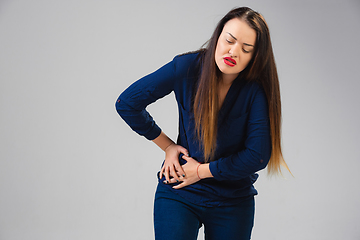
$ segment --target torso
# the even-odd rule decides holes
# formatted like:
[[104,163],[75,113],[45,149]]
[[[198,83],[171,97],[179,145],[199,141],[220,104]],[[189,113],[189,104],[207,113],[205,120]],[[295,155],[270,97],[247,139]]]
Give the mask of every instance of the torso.
[[231,84],[227,86],[224,86],[220,84],[218,92],[219,105],[219,109],[221,108],[223,103],[230,88]]

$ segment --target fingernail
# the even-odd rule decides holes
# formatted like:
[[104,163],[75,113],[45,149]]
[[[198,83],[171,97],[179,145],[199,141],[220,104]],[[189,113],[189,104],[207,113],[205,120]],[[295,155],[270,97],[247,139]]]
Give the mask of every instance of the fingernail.
[[184,177],[185,177],[185,174],[181,175]]
[[176,182],[179,182],[179,180],[176,180]]

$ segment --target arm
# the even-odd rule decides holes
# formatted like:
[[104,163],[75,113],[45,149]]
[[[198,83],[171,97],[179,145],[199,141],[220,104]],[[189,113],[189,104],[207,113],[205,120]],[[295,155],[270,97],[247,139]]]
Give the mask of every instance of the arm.
[[178,180],[178,176],[177,172],[182,175],[185,174],[179,164],[178,157],[180,153],[188,154],[187,150],[184,148],[175,144],[166,134],[162,132],[160,128],[155,122],[151,116],[146,110],[146,106],[154,102],[158,99],[163,97],[173,91],[176,79],[175,70],[175,64],[174,60],[154,72],[142,78],[134,83],[121,94],[116,103],[116,109],[119,114],[124,120],[134,131],[152,141],[160,147],[166,153],[165,162],[161,170],[160,177],[163,173],[169,181],[171,176]]
[[[197,182],[205,178],[212,178],[213,176],[209,168],[209,163],[207,163],[201,164],[192,158],[184,155],[183,158],[188,162],[182,166],[186,174],[185,178],[184,176],[179,179],[183,182],[173,187],[175,189],[179,189],[189,185]],[[172,184],[176,181],[171,181]]]
[[[181,176],[181,178],[185,177],[185,173],[179,162],[179,161],[178,157],[180,153],[182,153],[187,156],[189,154],[187,149],[179,145],[177,145],[163,132],[161,132],[161,133],[157,138],[152,141],[161,148],[165,153],[165,161],[160,171],[160,177],[161,179],[163,174],[164,175],[166,179],[167,183],[172,182],[179,182]],[[171,180],[170,177],[174,177]]]
[[170,147],[170,145],[175,144],[164,132],[161,132],[159,136],[153,140],[152,141],[165,152],[168,147]]
[[146,110],[146,106],[167,95],[173,91],[175,80],[176,82],[175,71],[175,66],[173,60],[156,71],[142,78],[131,85],[120,95],[116,102],[115,106],[118,113],[131,128],[140,135],[143,136],[149,140],[153,140],[160,135],[161,131],[160,127],[155,122],[150,114]]
[[176,189],[184,187],[200,180],[200,179],[212,177],[219,181],[228,180],[239,180],[248,176],[266,167],[271,155],[271,143],[267,101],[265,94],[262,89],[258,89],[250,106],[246,132],[245,149],[226,157],[220,158],[212,162],[199,165],[199,163],[193,159],[185,156],[182,157],[188,162],[182,166],[186,174],[186,179],[180,184],[174,187]]
[[212,178],[213,176],[209,168],[209,163],[200,164],[199,162],[189,156],[183,155],[182,159],[184,159],[188,162],[182,166],[183,170],[187,174],[185,175],[180,176],[178,181],[177,182],[175,178],[170,179],[168,182],[165,181],[164,183],[175,183],[181,181],[181,183],[173,187],[175,189],[179,189],[197,182],[202,179],[207,178]]
[[224,157],[210,163],[209,168],[215,179],[219,181],[228,180],[239,180],[248,176],[266,167],[271,155],[271,142],[267,100],[264,92],[260,87],[255,94],[254,99],[250,107],[249,112],[246,132],[245,149],[226,157]]

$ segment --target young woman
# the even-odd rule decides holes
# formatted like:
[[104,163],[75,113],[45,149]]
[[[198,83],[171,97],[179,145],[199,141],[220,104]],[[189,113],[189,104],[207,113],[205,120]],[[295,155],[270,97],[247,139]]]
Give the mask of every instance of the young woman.
[[[281,110],[279,84],[268,28],[264,18],[258,13],[249,8],[244,7],[233,9],[221,19],[205,49],[177,56],[170,62],[159,69],[134,83],[121,94],[116,103],[116,108],[119,114],[134,131],[157,144],[165,153],[165,160],[158,175],[159,181],[155,196],[154,209],[155,240],[197,240],[198,230],[204,224],[206,240],[231,240],[250,239],[254,217],[254,197],[257,193],[253,185],[258,176],[256,172],[268,166],[269,174],[280,172],[281,163],[288,169],[282,157],[280,142]],[[168,94],[173,91],[175,92],[179,113],[179,135],[175,144],[160,128],[145,109],[147,105]]]

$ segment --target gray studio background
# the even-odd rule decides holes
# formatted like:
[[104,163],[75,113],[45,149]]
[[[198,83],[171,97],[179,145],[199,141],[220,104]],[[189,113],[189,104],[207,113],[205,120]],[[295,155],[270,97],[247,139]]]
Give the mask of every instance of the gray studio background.
[[[264,170],[255,186],[258,190],[255,225],[252,239],[283,240],[360,240],[360,195],[359,191],[360,141],[359,82],[360,4],[358,0],[333,1],[289,1],[285,0],[227,1],[179,1],[43,0],[0,0],[0,240],[36,240],[153,239],[152,214],[153,197],[156,184],[156,175],[164,156],[163,152],[152,143],[134,133],[115,112],[114,104],[119,94],[135,80],[155,70],[169,61],[177,54],[198,49],[210,36],[220,18],[235,6],[250,6],[264,15],[270,27],[276,60],[280,77],[283,106],[283,141],[284,155],[295,177],[285,172],[284,177],[268,178]],[[157,122],[168,135],[175,140],[177,132],[177,116],[175,99],[172,93],[148,108]]]

